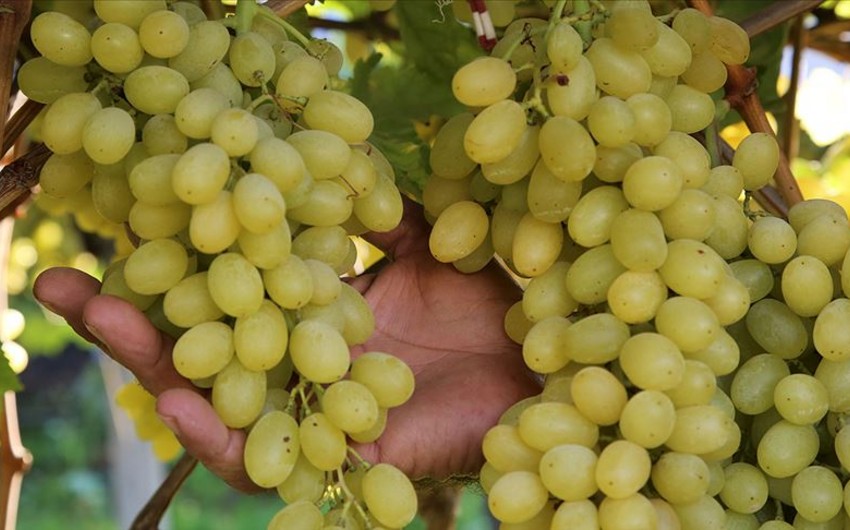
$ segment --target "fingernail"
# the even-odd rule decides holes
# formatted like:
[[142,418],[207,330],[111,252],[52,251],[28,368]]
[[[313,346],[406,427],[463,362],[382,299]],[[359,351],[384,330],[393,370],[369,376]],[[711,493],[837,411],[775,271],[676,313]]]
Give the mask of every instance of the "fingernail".
[[46,301],[38,300],[39,303],[45,308],[49,311],[53,313],[58,314],[58,312],[54,306],[50,303]]
[[178,424],[175,418],[168,415],[164,415],[157,413],[159,418],[166,427],[171,431],[176,434],[178,434]]
[[105,342],[103,338],[101,333],[97,327],[91,324],[86,321],[83,322],[86,328],[99,342],[105,346]]

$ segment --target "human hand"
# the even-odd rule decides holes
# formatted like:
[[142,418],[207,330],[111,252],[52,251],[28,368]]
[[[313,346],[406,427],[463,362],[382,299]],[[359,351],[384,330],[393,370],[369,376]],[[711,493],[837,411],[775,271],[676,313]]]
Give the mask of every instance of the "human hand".
[[[362,292],[375,312],[376,330],[367,343],[353,348],[353,355],[372,350],[390,352],[407,362],[415,372],[417,389],[409,402],[390,411],[386,432],[378,442],[357,447],[360,454],[371,462],[383,461],[394,464],[413,477],[443,478],[455,474],[475,473],[483,462],[480,439],[507,406],[540,390],[527,373],[518,347],[505,336],[502,325],[505,310],[520,296],[517,286],[494,264],[476,274],[464,275],[430,257],[427,242],[428,228],[418,207],[407,208],[402,224],[390,233],[370,235],[374,243],[386,250],[393,259],[377,273],[354,278],[352,284]],[[46,271],[35,281],[34,294],[47,308],[64,317],[77,333],[93,342],[134,373],[144,387],[157,397],[157,411],[188,451],[208,468],[238,490],[256,489],[246,475],[242,461],[245,433],[228,428],[219,420],[207,399],[175,370],[171,362],[172,339],[155,328],[142,313],[124,300],[99,294],[98,281],[74,269],[57,268]]]

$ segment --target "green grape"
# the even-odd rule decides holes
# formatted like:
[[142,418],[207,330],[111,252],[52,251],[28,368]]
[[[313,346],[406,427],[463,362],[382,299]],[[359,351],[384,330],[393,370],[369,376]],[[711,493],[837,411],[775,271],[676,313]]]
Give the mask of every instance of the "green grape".
[[366,229],[376,232],[385,232],[393,229],[400,223],[403,215],[403,200],[398,188],[390,178],[380,174],[375,182],[374,188],[366,197],[353,198],[353,213],[356,218]]
[[737,409],[743,413],[753,415],[765,412],[774,405],[774,390],[779,381],[791,374],[787,365],[781,358],[769,353],[754,356],[741,365],[735,374],[730,391],[730,396]]
[[219,417],[226,426],[236,429],[246,427],[254,422],[259,416],[264,406],[267,386],[265,372],[255,372],[247,369],[234,357],[216,376],[213,384],[211,396],[212,405]]
[[41,126],[42,141],[54,154],[67,155],[72,154],[83,147],[83,138],[85,126],[90,118],[101,110],[101,104],[95,96],[89,93],[72,93],[60,97],[46,109]]
[[505,473],[513,471],[523,471],[536,472],[541,464],[542,452],[532,448],[523,442],[515,425],[499,424],[489,428],[482,441],[482,450],[488,464],[501,473]]
[[193,83],[212,71],[226,57],[230,43],[230,36],[226,28],[218,21],[203,21],[195,24],[190,27],[188,43],[180,53],[169,58],[168,67],[182,74],[188,82]]
[[499,202],[507,208],[524,214],[529,211],[527,198],[528,194],[528,189],[530,182],[530,178],[524,178],[514,183],[502,187],[499,198]]
[[470,124],[464,135],[463,143],[466,154],[474,161],[481,164],[497,162],[507,157],[519,145],[526,127],[526,119],[525,112],[520,104],[512,100],[506,99],[487,107],[479,113]]
[[145,52],[140,43],[138,34],[131,27],[118,23],[106,23],[95,30],[91,36],[91,50],[96,62],[107,71],[119,74],[129,73],[138,68],[144,57]]
[[[622,182],[626,171],[633,163],[643,157],[643,153],[640,146],[635,143],[629,143],[615,148],[609,148],[602,146],[597,146],[596,153],[597,157],[593,170],[593,174],[601,181],[607,183],[613,183]],[[638,119],[643,119],[643,114],[644,109],[640,108],[636,109],[632,108]],[[652,130],[648,126],[641,125],[641,130]]]
[[598,98],[596,90],[596,75],[592,64],[583,54],[574,67],[555,73],[553,83],[549,83],[545,88],[545,92],[548,105],[553,115],[566,117],[575,120],[583,120],[589,113],[592,104]]
[[229,191],[221,191],[213,202],[193,207],[189,224],[189,235],[192,245],[202,253],[213,254],[224,251],[236,241],[240,229],[240,225],[233,208],[232,195]]
[[267,530],[314,530],[324,528],[324,516],[318,507],[312,503],[305,500],[299,500],[284,507],[276,513],[267,526]]
[[319,59],[330,76],[336,76],[341,69],[344,60],[342,55],[342,51],[333,43],[325,39],[312,39],[305,45],[305,49],[310,55]]
[[508,185],[519,181],[531,172],[537,163],[540,156],[540,150],[538,149],[540,128],[536,126],[529,126],[524,129],[519,142],[515,149],[504,158],[495,162],[482,164],[481,173],[488,182],[501,185]]
[[218,92],[226,97],[230,106],[241,106],[243,103],[243,95],[242,86],[228,66],[218,62],[209,72],[189,84],[192,91],[202,88],[210,88]]
[[774,389],[774,405],[782,418],[792,423],[801,425],[816,424],[826,415],[829,407],[829,397],[827,388],[823,383],[813,376],[807,374],[797,373],[786,376],[778,381]]
[[303,259],[314,259],[322,261],[333,267],[343,260],[348,252],[351,241],[343,228],[337,226],[329,227],[310,227],[303,230],[296,236],[292,243],[292,253]]
[[583,415],[598,425],[604,426],[616,424],[628,399],[626,389],[616,376],[604,368],[593,366],[588,366],[580,370],[573,376],[570,391],[573,403]]
[[174,346],[172,356],[175,368],[179,374],[189,379],[199,379],[216,375],[230,363],[234,356],[233,332],[230,326],[224,323],[215,321],[206,321],[194,325],[179,338]]
[[464,201],[472,201],[469,185],[470,181],[469,177],[458,179],[449,179],[433,175],[428,178],[422,193],[422,201],[426,216],[433,217],[429,221],[433,224],[438,216],[448,207],[453,204]]
[[641,272],[651,272],[666,264],[668,253],[668,248],[660,220],[654,213],[632,208],[619,213],[611,222],[611,248],[618,261],[629,270]]
[[250,154],[251,169],[255,172],[265,175],[275,183],[280,191],[285,193],[294,189],[305,179],[306,168],[299,152],[290,144],[283,140],[276,138],[268,138],[259,141]]
[[716,530],[725,529],[726,512],[720,502],[710,495],[703,495],[700,499],[692,503],[672,506],[680,522],[682,528],[700,528]]
[[239,178],[233,189],[232,198],[234,211],[242,227],[255,234],[266,234],[274,230],[283,222],[286,210],[284,200],[278,189],[272,181],[263,175],[256,173],[250,173]]
[[507,264],[512,265],[513,261],[513,243],[515,234],[520,220],[525,213],[507,207],[503,202],[499,202],[494,209],[491,217],[490,228],[490,235],[496,254],[506,261]]
[[182,244],[171,239],[157,239],[143,244],[128,257],[124,270],[125,278],[129,287],[140,294],[156,294],[163,293],[178,283],[185,275],[189,261],[186,250]]
[[316,412],[301,420],[299,434],[302,451],[311,464],[322,471],[331,471],[340,467],[344,462],[347,452],[346,440],[343,431],[333,425],[327,417],[321,412]]
[[680,131],[672,130],[662,142],[653,148],[653,155],[664,157],[674,162],[679,168],[682,178],[682,187],[686,189],[691,188],[701,188],[707,181],[711,173],[711,159],[705,148],[693,137]]
[[717,392],[717,383],[715,374],[709,366],[699,361],[689,358],[684,360],[684,365],[681,378],[678,384],[664,391],[677,408],[709,404]]
[[812,220],[798,232],[798,241],[797,250],[798,254],[812,256],[818,259],[828,266],[832,266],[841,262],[850,247],[850,225],[844,217],[828,215],[822,215]]
[[303,98],[309,98],[324,89],[328,83],[328,73],[321,61],[315,57],[304,55],[292,59],[281,71],[276,83],[276,94],[280,99],[280,104],[286,112],[299,111],[303,106]]
[[81,149],[73,153],[64,155],[52,153],[42,167],[39,176],[39,183],[42,192],[56,198],[62,199],[70,197],[83,189],[94,177],[95,167],[91,159]]
[[378,404],[374,396],[366,386],[353,380],[341,380],[333,383],[326,388],[321,399],[322,410],[330,422],[335,426],[345,432],[358,433],[371,429],[379,420],[379,411]]
[[769,264],[776,264],[783,263],[793,256],[797,247],[797,237],[791,225],[781,218],[769,216],[757,217],[750,227],[748,235],[748,246],[750,251],[759,261]]
[[706,181],[701,188],[708,193],[715,196],[719,196],[724,195],[737,200],[743,191],[743,176],[739,170],[733,166],[729,165],[718,165],[710,170],[708,177]]
[[608,530],[629,530],[641,528],[657,528],[657,515],[651,502],[643,495],[638,492],[628,497],[617,499],[609,497],[604,498],[599,506],[598,511],[599,527]]
[[734,423],[722,410],[711,405],[695,405],[676,409],[676,419],[672,433],[665,443],[672,451],[690,453],[698,455],[709,453],[722,447],[726,442],[728,434],[726,427],[727,423]]
[[689,504],[697,501],[708,492],[710,477],[709,467],[701,457],[693,454],[669,451],[662,454],[652,467],[651,474],[652,485],[663,499],[674,505]]
[[63,13],[56,11],[46,11],[33,18],[30,28],[30,34],[32,42],[38,52],[48,60],[56,64],[64,66],[84,66],[91,61],[92,57],[90,44],[91,36],[85,26]]
[[784,478],[793,476],[807,467],[814,461],[819,449],[819,437],[814,427],[810,425],[795,425],[785,420],[781,420],[768,429],[758,443],[757,452],[757,459],[759,466],[767,475],[777,478]]
[[511,254],[513,258],[513,264],[517,272],[521,275],[529,277],[537,276],[546,272],[557,259],[561,251],[564,237],[564,232],[560,223],[548,223],[537,219],[530,212],[523,215],[516,228],[513,241]]
[[606,243],[610,237],[611,226],[617,215],[628,209],[628,204],[622,191],[614,186],[600,186],[581,195],[567,220],[567,226],[570,237],[578,244],[588,248],[592,248]]
[[658,212],[667,239],[690,239],[698,241],[702,241],[710,235],[714,228],[716,217],[714,206],[714,201],[709,194],[699,189],[684,189],[672,204]]
[[473,113],[465,112],[454,116],[442,125],[434,139],[429,156],[431,170],[438,176],[448,179],[460,179],[469,174],[476,167],[476,162],[470,159],[463,147],[463,137],[474,118]]
[[614,281],[626,271],[623,265],[616,259],[610,245],[606,244],[586,251],[578,257],[569,269],[566,278],[566,287],[569,294],[577,301],[584,304],[596,304],[606,301],[608,292]]
[[263,283],[259,271],[240,254],[232,252],[228,252],[219,255],[210,263],[208,271],[208,285],[211,297],[224,313],[237,318],[246,316],[256,312],[260,309],[264,296]]
[[184,19],[190,26],[202,21],[207,20],[206,15],[200,7],[187,1],[178,0],[180,1],[175,2],[170,6],[172,10]]
[[176,154],[163,154],[146,158],[134,166],[128,176],[128,182],[132,193],[138,200],[154,206],[162,206],[174,204],[180,201],[172,186],[172,171],[181,156]]
[[296,255],[290,255],[276,267],[262,271],[263,283],[270,298],[277,304],[286,309],[297,309],[307,304],[312,296],[313,289],[312,276],[309,269],[302,259]]
[[709,95],[686,85],[680,84],[675,86],[666,100],[672,114],[672,130],[691,134],[704,129],[713,122],[715,115],[715,104]]
[[782,273],[781,282],[782,293],[786,303],[793,312],[803,317],[816,317],[830,302],[833,294],[833,281],[829,268],[822,262],[813,256],[798,256],[787,263]]
[[784,359],[795,359],[805,351],[809,341],[809,334],[802,320],[786,305],[776,300],[770,299],[763,299],[753,304],[746,316],[746,327],[753,339],[768,352]]
[[35,57],[22,64],[17,72],[17,83],[24,95],[33,100],[45,104],[50,104],[66,94],[85,92],[88,86],[86,79],[86,70],[84,66],[66,66],[57,64],[44,57]]
[[607,290],[607,301],[610,311],[617,317],[628,324],[636,324],[652,320],[661,304],[667,299],[668,289],[661,277],[656,271],[642,272],[627,270],[618,275],[610,284]]
[[746,62],[749,56],[750,50],[750,41],[746,31],[733,21],[719,16],[712,16],[708,18],[711,39],[709,45],[710,51],[716,55],[726,64],[735,65],[742,64]]
[[604,92],[625,100],[634,94],[648,92],[652,81],[652,73],[647,62],[638,52],[626,50],[619,48],[612,39],[602,37],[595,40],[587,51],[585,55],[592,65],[595,74],[597,87]]
[[579,62],[583,56],[583,42],[580,35],[568,21],[559,21],[548,33],[546,44],[546,54],[552,68],[559,72],[563,72],[573,69]]
[[742,172],[745,190],[756,190],[767,184],[772,178],[777,169],[780,156],[778,143],[771,133],[753,133],[746,137],[737,148],[733,160],[733,166]]
[[668,77],[653,75],[649,90],[646,92],[664,99],[669,95],[673,88],[678,84],[678,77]]
[[629,3],[627,4],[614,4],[610,18],[606,21],[605,30],[617,46],[625,50],[640,51],[648,49],[655,45],[659,38],[659,25],[651,11],[647,9],[640,3]]
[[188,147],[188,139],[179,129],[173,116],[169,114],[160,114],[151,117],[145,124],[142,130],[142,143],[145,148],[147,154],[151,155],[168,154],[180,154],[186,151]]
[[184,50],[189,43],[190,29],[189,24],[184,18],[174,11],[163,10],[152,12],[142,20],[138,30],[139,41],[145,52],[154,57],[161,58],[168,58],[176,56]]
[[173,190],[179,199],[190,204],[198,205],[211,203],[219,198],[226,182],[230,175],[230,160],[226,151],[218,145],[211,143],[200,143],[190,148],[180,156],[173,168],[171,174]]
[[740,256],[747,247],[748,227],[749,221],[737,200],[727,196],[715,196],[715,209],[716,223],[715,228],[704,242],[711,247],[723,258],[727,260]]
[[321,306],[330,304],[337,300],[341,292],[341,282],[333,268],[325,262],[313,259],[305,259],[304,262],[310,271],[314,288],[309,304]]
[[528,331],[523,342],[523,357],[527,366],[538,373],[552,373],[566,366],[569,360],[563,348],[566,329],[571,325],[570,321],[560,316],[550,316],[535,323]]
[[409,366],[396,357],[385,353],[373,351],[362,354],[355,359],[351,366],[351,379],[366,386],[374,396],[379,406],[383,408],[395,407],[404,403],[412,396],[414,388],[414,375]]
[[340,175],[348,165],[351,155],[351,150],[347,143],[339,136],[331,132],[316,130],[303,130],[289,136],[286,141],[300,154],[307,170],[317,180],[331,179]]
[[144,18],[151,13],[158,11],[165,10],[167,6],[164,0],[94,0],[94,9],[98,17],[105,22],[110,23],[120,23],[125,24],[133,28],[138,28]]
[[303,111],[303,117],[306,123],[310,128],[329,132],[338,136],[348,143],[363,143],[370,135],[375,124],[371,112],[362,102],[347,94],[332,90],[324,90],[310,96],[309,100]]
[[[584,179],[591,171],[594,165],[596,156],[596,150],[593,140],[587,130],[578,122],[571,118],[564,116],[556,116],[546,121],[541,129],[538,141],[541,158],[554,175],[564,181],[578,181]],[[564,150],[562,145],[571,145],[571,150]]]
[[551,530],[598,530],[599,528],[597,508],[593,501],[586,499],[585,500],[571,501],[561,503],[556,511],[551,523]]
[[578,307],[578,303],[571,297],[567,290],[565,279],[570,266],[567,262],[558,261],[551,266],[548,271],[531,279],[523,293],[521,305],[522,311],[529,321],[536,322],[552,316],[559,316],[564,317],[570,314]]
[[554,447],[563,444],[576,444],[591,448],[598,441],[599,433],[599,427],[583,416],[573,405],[559,402],[545,402],[530,405],[519,415],[518,428],[520,436],[527,445],[544,453]]
[[745,317],[750,307],[751,300],[747,287],[735,277],[729,274],[725,274],[721,276],[720,282],[713,295],[703,300],[712,310],[718,318],[719,323],[723,326],[727,326],[736,322]]
[[703,52],[708,48],[711,38],[710,29],[707,17],[699,11],[693,8],[686,8],[679,11],[674,18],[672,24],[672,29],[682,36],[689,45],[695,55]]
[[641,56],[645,59],[652,73],[657,76],[668,77],[678,76],[686,71],[692,60],[692,54],[691,47],[685,39],[667,25],[656,20],[656,24],[658,35],[657,41],[650,47],[640,52]]
[[325,473],[309,462],[303,451],[299,451],[295,464],[288,476],[284,481],[276,486],[277,493],[287,504],[294,504],[300,501],[306,501],[312,504],[318,501],[322,496],[325,490]]
[[234,324],[233,333],[233,339],[236,356],[247,369],[255,371],[268,370],[280,363],[286,352],[289,334],[285,317],[280,309],[272,301],[264,300],[257,312],[237,318]]
[[439,261],[446,263],[465,257],[481,245],[488,232],[489,226],[487,214],[481,206],[471,201],[461,201],[448,206],[438,217],[432,230],[429,241],[429,245],[432,255]]
[[842,413],[850,411],[850,402],[846,391],[847,385],[850,380],[850,362],[846,361],[833,361],[826,359],[821,359],[815,372],[814,376],[826,386],[829,396],[829,411]]
[[390,464],[381,463],[373,466],[367,471],[362,480],[362,490],[365,503],[371,514],[379,523],[390,528],[402,528],[409,524],[415,516],[418,508],[417,497],[414,489],[410,481],[405,474]]
[[190,91],[189,83],[182,73],[174,69],[162,66],[154,65],[140,67],[134,70],[124,79],[124,92],[127,99],[136,109],[148,114],[170,114],[174,112],[178,104]]
[[129,302],[141,311],[145,311],[153,305],[157,298],[157,295],[143,295],[135,292],[127,286],[124,275],[124,269],[126,258],[113,264],[114,270],[112,266],[105,271],[102,282],[100,293],[110,295],[116,296]]
[[591,107],[587,120],[588,129],[599,145],[610,147],[617,147],[632,141],[637,129],[637,124],[635,116],[630,107],[624,100],[611,96],[604,96],[597,100]]
[[215,303],[211,297],[207,286],[208,282],[208,272],[200,272],[184,278],[173,287],[166,292],[163,302],[163,308],[166,316],[174,325],[185,328],[191,328],[202,323],[219,320],[224,314]]
[[671,399],[662,392],[654,390],[644,390],[632,395],[624,407],[619,420],[619,428],[622,435],[625,439],[649,449],[658,447],[665,443],[672,433],[676,419],[675,407]]
[[636,161],[626,172],[623,179],[623,192],[625,197],[633,207],[648,211],[656,211],[661,210],[673,204],[678,197],[684,184],[684,176],[675,162],[663,156],[650,156]]
[[348,164],[339,177],[342,182],[351,189],[357,199],[366,198],[375,189],[379,174],[374,164],[367,154],[358,149],[352,149],[350,159]]
[[808,199],[794,205],[789,209],[788,216],[788,221],[798,234],[811,222],[825,214],[840,219],[847,220],[847,214],[843,208],[838,204],[830,200],[824,199]]
[[791,491],[794,507],[801,516],[812,522],[827,522],[842,511],[844,496],[843,488],[839,477],[831,470],[825,467],[814,465],[804,469],[795,476],[792,483]]
[[476,59],[459,68],[455,73],[452,80],[452,90],[456,99],[465,105],[472,107],[485,107],[499,102],[511,96],[516,86],[516,76],[510,63],[501,58],[484,56]]
[[98,164],[113,164],[122,160],[132,147],[135,141],[135,125],[131,116],[125,111],[117,107],[108,107],[94,112],[86,122],[82,130],[82,147],[91,159]]
[[527,471],[513,471],[504,474],[493,484],[488,496],[488,507],[495,518],[504,523],[520,523],[528,520],[535,516],[545,505],[548,499],[548,493],[542,481],[536,473]]
[[628,326],[610,313],[598,313],[575,322],[565,331],[564,346],[567,356],[570,360],[586,364],[603,364],[617,358],[621,348],[629,337],[630,333]]
[[667,136],[671,129],[673,121],[671,110],[662,98],[650,93],[639,93],[633,95],[626,100],[626,104],[631,112],[634,122],[633,132],[631,140],[642,146],[654,146],[662,142]]
[[552,494],[558,498],[569,502],[587,499],[596,493],[597,489],[596,476],[595,476],[598,458],[594,451],[584,446],[573,444],[562,444],[554,447],[545,453],[539,460],[539,473],[541,481]]
[[850,301],[846,298],[838,298],[825,305],[816,318],[812,335],[815,348],[823,358],[832,361],[841,361],[850,358],[850,350],[847,346],[847,330],[846,325],[850,318]]
[[744,462],[736,462],[724,467],[724,485],[719,495],[725,505],[736,512],[749,514],[758,512],[765,504],[769,495],[767,479],[762,471],[754,465]]
[[658,270],[662,278],[669,287],[678,294],[700,299],[708,298],[714,295],[726,274],[725,269],[725,262],[708,246],[701,242],[689,239],[679,239],[670,242],[667,247],[666,259]]
[[106,219],[115,223],[123,223],[128,220],[130,210],[135,202],[121,164],[114,164],[109,166],[97,165],[91,184],[92,200],[95,208],[100,215]]
[[504,330],[508,337],[517,344],[523,344],[528,333],[535,323],[528,318],[524,313],[522,306],[523,302],[519,301],[510,306],[505,315],[504,322]]
[[348,370],[350,362],[348,346],[340,333],[329,325],[322,322],[307,320],[302,320],[292,330],[290,334],[289,349],[295,368],[305,377],[312,381],[320,383],[331,383],[342,378]]
[[241,84],[251,87],[258,87],[272,80],[276,65],[276,60],[274,52],[270,43],[257,33],[251,31],[237,35],[231,42],[228,54],[229,64],[234,74]]
[[733,337],[723,328],[716,339],[704,349],[688,353],[687,358],[699,361],[705,364],[714,372],[716,376],[721,376],[730,374],[738,367],[741,356],[740,348]]
[[772,291],[774,283],[773,274],[769,266],[755,259],[744,259],[730,263],[730,267],[735,277],[747,288],[751,299],[754,303],[763,298]]
[[360,431],[355,433],[348,433],[348,436],[354,441],[358,443],[373,443],[381,437],[386,428],[387,416],[387,409],[383,408],[378,408],[378,418],[371,428],[364,431]]
[[222,110],[212,121],[210,132],[210,138],[214,145],[218,146],[230,157],[237,157],[249,154],[256,144],[258,139],[258,129],[257,122],[254,116],[245,110],[236,108]]
[[693,55],[690,65],[686,71],[681,74],[681,80],[689,86],[703,93],[709,94],[723,88],[728,78],[728,73],[726,67],[718,57],[709,51]]
[[179,102],[174,112],[175,123],[180,132],[193,139],[206,139],[210,137],[213,122],[216,116],[229,107],[229,103],[225,95],[211,88],[198,88],[193,90]]
[[686,367],[685,360],[677,346],[668,338],[657,333],[643,332],[632,336],[624,343],[620,351],[619,359],[620,367],[632,383],[639,388],[653,390],[666,390],[673,389],[682,382]]

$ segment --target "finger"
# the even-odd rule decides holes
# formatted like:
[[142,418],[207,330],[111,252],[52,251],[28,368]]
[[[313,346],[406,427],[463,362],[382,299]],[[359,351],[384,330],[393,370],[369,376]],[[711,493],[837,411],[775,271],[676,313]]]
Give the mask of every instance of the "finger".
[[358,276],[341,278],[341,279],[362,295],[363,296],[378,276],[373,273],[365,273]]
[[166,336],[155,327],[146,316],[129,302],[113,296],[100,295],[90,298],[84,307],[82,319],[86,329],[103,343],[110,356],[135,374],[140,383],[155,396],[168,389],[177,387],[191,389],[191,383],[177,372],[173,365],[171,355],[173,340]]
[[83,323],[83,309],[88,301],[99,293],[100,283],[94,278],[76,269],[61,267],[47,269],[37,277],[34,283],[33,292],[36,299],[50,311],[64,318],[76,333],[90,342],[99,343],[98,339],[90,333]]
[[392,258],[396,258],[414,253],[428,250],[428,236],[430,228],[425,218],[422,206],[403,196],[404,209],[402,218],[398,226],[392,230],[385,232],[369,232],[361,236]]
[[192,391],[184,389],[173,389],[162,392],[157,400],[157,413],[163,421],[174,433],[184,447],[211,471],[233,487],[245,491],[255,491],[259,489],[247,476],[243,462],[243,454],[245,442],[245,432],[237,430],[230,429],[222,423],[212,406],[206,399]]

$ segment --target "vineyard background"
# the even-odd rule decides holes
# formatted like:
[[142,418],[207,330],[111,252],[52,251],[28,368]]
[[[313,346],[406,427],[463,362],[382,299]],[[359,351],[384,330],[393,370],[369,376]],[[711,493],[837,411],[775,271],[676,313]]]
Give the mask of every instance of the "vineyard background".
[[[164,475],[167,464],[158,464],[148,444],[137,440],[130,421],[113,404],[112,395],[128,377],[101,353],[82,341],[32,300],[31,283],[40,270],[55,265],[71,265],[99,276],[109,259],[112,242],[79,229],[86,221],[73,217],[73,204],[38,206],[38,195],[0,225],[0,244],[8,266],[1,278],[9,294],[7,315],[0,324],[3,351],[12,363],[27,364],[17,380],[7,364],[0,361],[0,389],[16,389],[22,442],[35,459],[23,482],[18,515],[19,528],[49,530],[72,527],[99,530],[125,528]],[[460,110],[447,83],[458,66],[484,51],[478,47],[472,30],[455,22],[450,1],[400,0],[391,13],[371,11],[367,0],[328,0],[291,15],[289,20],[317,37],[330,39],[347,54],[343,74],[350,80],[352,92],[369,105],[376,118],[375,144],[395,163],[403,190],[417,197],[427,177],[427,145],[443,118]],[[811,10],[755,37],[749,65],[757,68],[759,97],[771,115],[804,197],[829,197],[850,209],[850,0],[818,2],[751,0],[721,0],[712,3],[716,12],[738,22],[753,33],[759,30],[758,13],[769,13],[779,4],[803,4]],[[199,466],[174,500],[164,527],[172,530],[262,528],[279,507],[279,500],[270,496],[247,496],[234,492]],[[463,530],[493,527],[484,498],[471,486],[460,497],[455,524]],[[1,168],[31,148],[38,141],[37,118],[0,163]],[[34,0],[32,14],[51,9],[90,10],[89,0]],[[730,110],[720,121],[724,137],[733,147],[746,130],[736,112]],[[25,36],[17,51],[18,64],[36,53]],[[204,9],[222,14],[233,8],[213,0],[203,0]],[[3,8],[20,9],[25,0],[0,0],[0,17],[8,15]],[[26,324],[21,335],[12,341],[8,332],[22,316]],[[653,2],[664,12],[683,3],[661,0]],[[519,6],[531,14],[543,4],[527,0]],[[14,46],[5,38],[0,53],[9,55]],[[424,521],[418,519],[412,527],[425,528]],[[19,98],[9,114],[13,115],[22,102]]]

